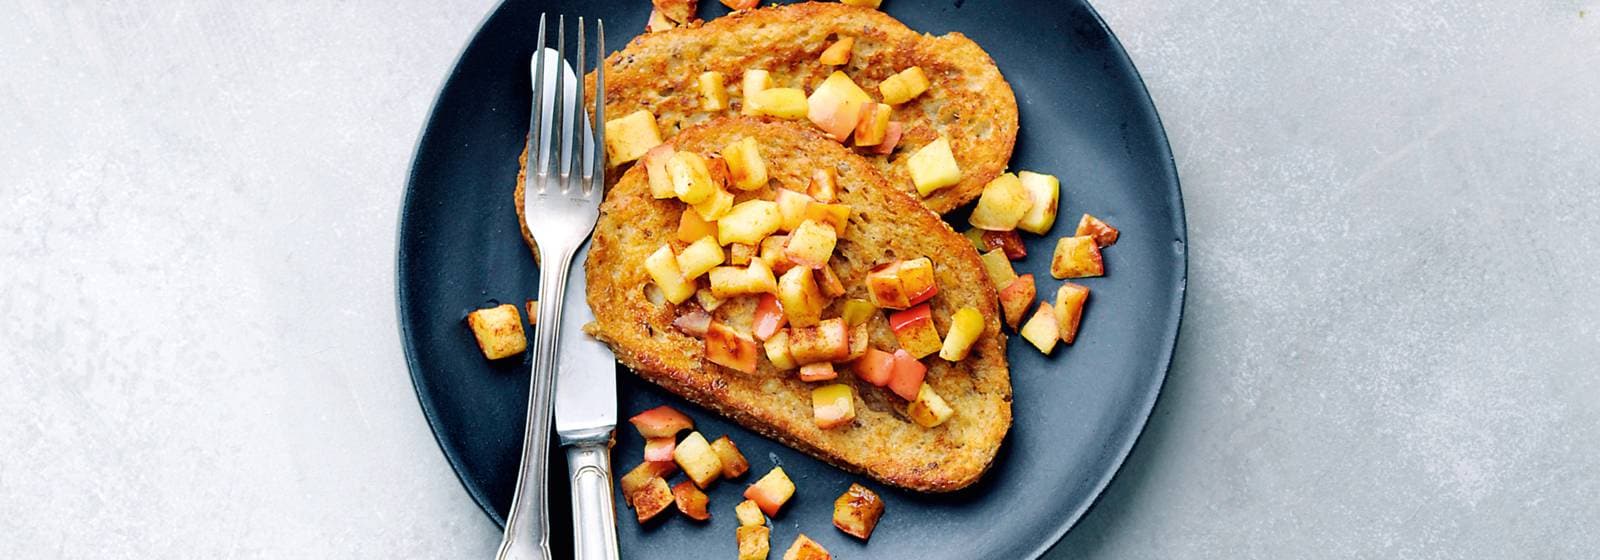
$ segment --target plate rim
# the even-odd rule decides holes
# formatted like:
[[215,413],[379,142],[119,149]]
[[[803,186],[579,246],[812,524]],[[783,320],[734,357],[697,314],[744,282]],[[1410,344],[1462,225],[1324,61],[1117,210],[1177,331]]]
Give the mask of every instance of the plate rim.
[[[1157,373],[1147,388],[1128,432],[1114,451],[1110,467],[1102,472],[1093,485],[1092,496],[1060,521],[1059,525],[1027,557],[1036,560],[1049,552],[1100,502],[1106,489],[1126,465],[1127,459],[1142,438],[1170,373],[1186,306],[1189,260],[1186,210],[1182,194],[1181,181],[1165,126],[1144,78],[1120,40],[1090,0],[1077,0],[1109,40],[1113,57],[1128,69],[1139,87],[1134,99],[1138,111],[1148,118],[1161,162],[1160,171],[1171,192],[1168,202],[1173,211],[1178,267],[1174,288],[1176,296],[1166,316],[1167,327]],[[486,27],[510,0],[500,0],[482,16],[453,59],[448,72],[440,79],[414,144],[396,222],[394,283],[396,298],[396,316],[409,377],[432,436],[458,481],[474,502],[497,527],[503,528],[505,521],[496,511],[485,492],[470,484],[462,467],[463,461],[443,438],[436,407],[423,388],[415,334],[403,317],[411,303],[401,281],[408,260],[404,239],[411,198],[416,191],[419,163],[445,91],[458,78],[460,64]]]

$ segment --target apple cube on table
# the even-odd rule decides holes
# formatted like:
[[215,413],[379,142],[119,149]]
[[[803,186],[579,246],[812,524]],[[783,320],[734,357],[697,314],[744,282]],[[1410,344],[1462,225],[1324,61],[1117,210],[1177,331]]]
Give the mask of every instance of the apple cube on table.
[[858,483],[854,483],[834,502],[833,521],[834,526],[845,533],[863,540],[868,539],[885,510],[885,502],[874,492]]
[[1017,225],[1018,229],[1041,235],[1047,233],[1052,227],[1057,215],[1060,193],[1059,181],[1055,176],[1025,171],[1021,171],[1016,175],[1029,193],[1032,204]]
[[889,321],[891,330],[902,348],[918,359],[939,351],[943,344],[933,321],[928,304],[924,303],[889,315]]
[[604,125],[608,164],[618,165],[638,159],[651,149],[661,144],[662,140],[655,116],[647,110],[641,109],[627,115],[606,121]]
[[767,560],[770,553],[770,528],[760,525],[746,525],[736,528],[738,555],[738,560]]
[[782,507],[793,495],[796,487],[781,467],[774,467],[771,471],[746,489],[742,496],[757,503],[763,513],[770,517],[775,516]]
[[720,459],[710,446],[709,442],[698,432],[692,432],[680,442],[674,452],[673,459],[688,477],[700,488],[706,488],[721,475],[722,467]]
[[1033,203],[1030,194],[1015,174],[1005,173],[992,180],[984,187],[977,204],[969,218],[969,223],[973,226],[981,229],[993,231],[1002,231],[1015,229]]
[[1104,276],[1104,265],[1099,247],[1092,236],[1076,236],[1074,237],[1065,237],[1059,240],[1054,252],[1051,263],[1051,273],[1054,278],[1061,279]]
[[623,476],[618,483],[626,501],[632,506],[634,500],[634,496],[647,486],[652,479],[662,479],[674,473],[677,469],[676,464],[670,461],[663,462],[653,462],[647,461],[640,464]]
[[1067,344],[1073,343],[1078,332],[1084,307],[1090,291],[1087,287],[1068,282],[1062,285],[1058,290],[1055,305],[1055,315],[1059,330],[1060,339]]
[[940,189],[956,184],[961,180],[962,172],[954,156],[947,138],[942,136],[936,140],[922,147],[907,159],[907,165],[914,185],[921,196],[925,197]]
[[711,447],[721,461],[723,478],[737,478],[749,470],[749,462],[742,453],[726,434],[711,442]]
[[821,429],[830,429],[848,424],[855,419],[854,395],[850,385],[837,383],[817,387],[812,390],[813,415],[815,424]]
[[937,427],[949,419],[953,414],[953,410],[944,399],[937,394],[929,385],[923,384],[920,388],[915,399],[910,402],[907,409],[907,415],[917,424],[926,428]]
[[1036,285],[1032,274],[1025,274],[1018,277],[1009,284],[999,291],[999,298],[1004,314],[1006,324],[1013,329],[1017,328],[1036,296]]
[[487,359],[495,360],[521,354],[527,349],[527,338],[523,330],[521,317],[516,305],[507,303],[491,308],[475,310],[467,315],[466,322],[473,333],[480,350]]
[[644,438],[674,437],[678,432],[693,428],[693,421],[686,415],[669,406],[663,405],[641,412],[628,420]]
[[681,303],[692,297],[696,288],[694,283],[685,278],[678,266],[677,260],[669,245],[664,245],[645,259],[644,267],[654,283],[668,301],[674,304]]
[[1060,336],[1055,309],[1049,301],[1041,303],[1034,315],[1023,325],[1019,332],[1023,338],[1032,344],[1043,354],[1049,355],[1059,340]]
[[672,461],[672,454],[676,447],[676,442],[675,438],[671,436],[665,437],[657,437],[647,438],[644,450],[644,460],[648,462],[653,462]]

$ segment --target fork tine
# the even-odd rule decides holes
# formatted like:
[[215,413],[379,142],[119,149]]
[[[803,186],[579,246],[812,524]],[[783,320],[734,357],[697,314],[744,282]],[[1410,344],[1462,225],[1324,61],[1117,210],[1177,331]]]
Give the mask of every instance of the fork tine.
[[597,19],[597,43],[595,55],[595,99],[593,124],[594,132],[594,154],[592,161],[593,188],[596,194],[604,196],[605,183],[606,151],[604,133],[605,114],[604,110],[605,98],[604,76],[606,51],[604,39],[603,20]]
[[[554,97],[553,122],[551,129],[552,138],[550,142],[551,155],[550,159],[551,171],[557,173],[564,179],[566,178],[565,161],[562,155],[561,150],[563,143],[564,122],[566,109],[565,100],[564,68],[560,65],[565,62],[564,14],[558,16],[558,55],[554,88],[555,93]],[[566,185],[564,180],[560,186],[565,191]]]
[[[584,85],[585,31],[584,18],[579,15],[578,20],[576,57],[574,61],[576,102],[573,112],[573,119],[571,141],[571,172],[574,178],[579,180],[588,175],[583,169],[584,147],[587,135],[585,126],[588,116],[585,110]],[[587,192],[587,185],[582,185],[582,191]]]
[[[535,49],[535,69],[532,77],[533,85],[533,98],[529,132],[527,169],[531,171],[544,169],[541,157],[543,142],[541,131],[543,106],[543,91],[545,56],[544,52],[546,21],[545,14],[541,13],[539,21],[537,41]],[[537,187],[542,192],[545,186],[541,180]]]

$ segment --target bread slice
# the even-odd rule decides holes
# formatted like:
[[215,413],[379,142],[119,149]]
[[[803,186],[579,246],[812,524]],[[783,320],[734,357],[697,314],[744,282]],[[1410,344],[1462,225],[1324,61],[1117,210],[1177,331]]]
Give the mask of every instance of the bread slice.
[[[925,381],[957,411],[945,424],[929,429],[910,422],[905,415],[905,401],[886,390],[858,380],[848,367],[841,367],[839,381],[855,386],[857,416],[853,424],[824,431],[812,420],[811,385],[773,368],[763,355],[753,375],[727,369],[704,359],[704,342],[670,326],[684,306],[652,302],[647,286],[651,281],[641,262],[665,243],[682,250],[675,232],[684,203],[651,198],[645,166],[633,166],[607,194],[586,265],[589,303],[597,318],[590,331],[613,347],[619,360],[641,377],[768,436],[838,466],[896,486],[930,492],[952,491],[972,484],[989,467],[1011,423],[1011,390],[996,296],[973,245],[903,191],[892,187],[866,160],[808,128],[745,117],[728,117],[683,130],[668,142],[676,148],[711,155],[740,137],[756,138],[772,179],[767,187],[738,198],[772,197],[775,186],[804,191],[814,169],[829,167],[837,170],[840,201],[853,209],[831,264],[849,292],[833,302],[823,317],[838,317],[845,298],[868,299],[863,280],[871,267],[882,262],[926,256],[933,260],[940,291],[931,301],[933,318],[941,334],[949,329],[951,313],[967,305],[982,312],[986,328],[967,359],[952,364],[932,355],[922,361],[930,367]],[[755,297],[742,297],[726,302],[712,313],[718,320],[749,333]],[[885,350],[898,348],[883,312],[870,318],[872,346]]]
[[[777,87],[798,87],[810,92],[836,69],[846,73],[877,100],[881,80],[912,66],[921,66],[932,84],[926,93],[893,109],[892,117],[907,126],[897,149],[889,156],[869,156],[869,160],[895,185],[915,194],[904,159],[941,135],[948,137],[964,178],[957,184],[935,192],[921,202],[942,214],[978,197],[984,185],[1004,171],[1013,149],[1018,128],[1018,111],[1014,93],[986,51],[960,33],[935,36],[918,33],[882,11],[837,3],[802,3],[740,11],[703,23],[641,35],[607,59],[607,115],[621,116],[644,108],[655,115],[663,137],[723,114],[737,114],[742,106],[740,80],[748,69],[766,69]],[[704,71],[722,72],[732,101],[730,110],[714,114],[701,110],[697,78]],[[818,55],[840,35],[856,38],[849,64],[837,67],[819,64]],[[585,86],[592,100],[593,73]]]

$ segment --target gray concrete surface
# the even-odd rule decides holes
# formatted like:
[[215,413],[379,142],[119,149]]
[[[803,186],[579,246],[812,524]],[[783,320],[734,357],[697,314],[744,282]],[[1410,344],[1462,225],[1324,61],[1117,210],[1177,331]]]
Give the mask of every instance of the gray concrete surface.
[[[1147,434],[1106,496],[1051,558],[1579,558],[1600,555],[1600,299],[1593,286],[1600,273],[1600,8],[1593,0],[1329,2],[1270,0],[1153,2],[1102,0],[1097,4],[1142,70],[1167,125],[1185,187],[1192,259],[1188,312],[1170,381]],[[19,0],[0,22],[0,349],[0,558],[487,558],[499,537],[455,482],[416,406],[396,339],[392,278],[395,217],[414,136],[453,57],[492,2],[62,2]]]

